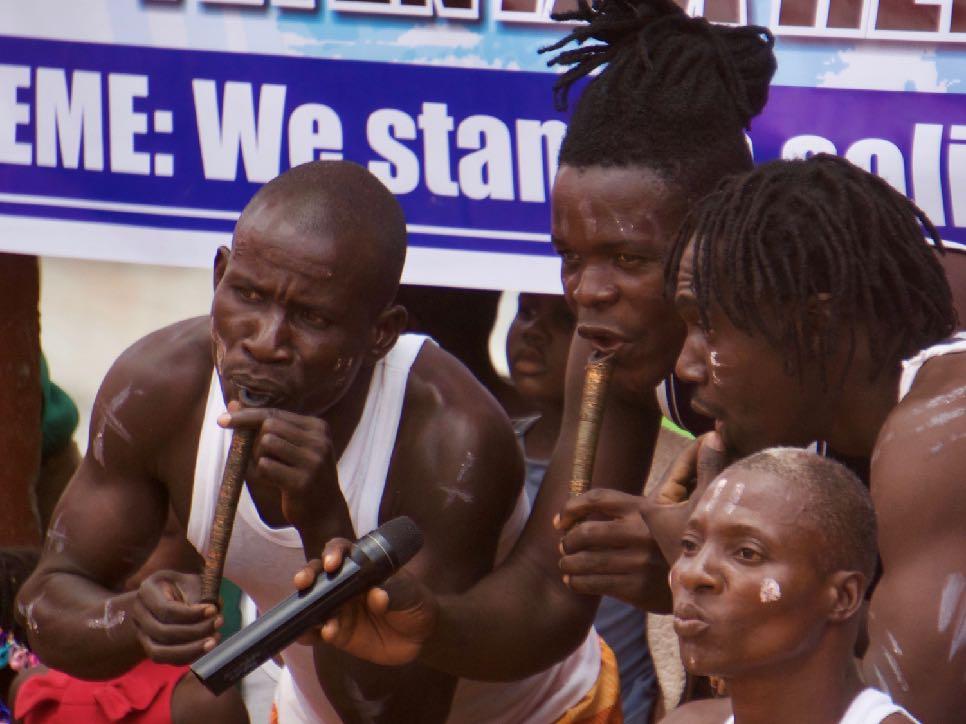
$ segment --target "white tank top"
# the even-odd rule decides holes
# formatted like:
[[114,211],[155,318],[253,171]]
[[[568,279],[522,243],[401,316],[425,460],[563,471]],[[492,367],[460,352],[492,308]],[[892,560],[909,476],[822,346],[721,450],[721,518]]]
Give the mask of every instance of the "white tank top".
[[900,401],[908,394],[920,369],[928,360],[949,354],[966,352],[966,330],[962,330],[945,340],[923,350],[914,356],[902,362],[902,369],[899,386],[899,396]]
[[[378,515],[402,410],[409,373],[427,337],[403,334],[390,352],[376,364],[362,416],[337,465],[340,486],[346,501],[356,537],[378,527]],[[519,682],[497,683],[460,680],[455,691],[449,721],[470,724],[477,722],[552,722],[582,698],[595,682],[601,665],[597,635],[592,629],[581,646],[567,659],[539,674]],[[252,597],[260,611],[266,611],[293,592],[292,575],[306,563],[300,536],[293,527],[271,528],[262,521],[246,486],[242,490],[226,558],[224,575]],[[199,440],[187,537],[201,555],[205,554],[213,514],[232,433],[218,426],[216,419],[226,408],[217,374],[213,374]],[[281,652],[285,663],[276,694],[281,724],[300,722],[342,722],[317,682],[311,647],[294,644]],[[524,526],[530,511],[523,490],[502,532],[497,551],[498,562],[509,552]]]
[[[840,720],[838,724],[880,724],[884,719],[893,714],[898,713],[904,714],[911,724],[920,724],[917,720],[902,707],[893,703],[888,695],[875,689],[867,688],[858,694]],[[726,720],[725,724],[734,724],[734,716]]]

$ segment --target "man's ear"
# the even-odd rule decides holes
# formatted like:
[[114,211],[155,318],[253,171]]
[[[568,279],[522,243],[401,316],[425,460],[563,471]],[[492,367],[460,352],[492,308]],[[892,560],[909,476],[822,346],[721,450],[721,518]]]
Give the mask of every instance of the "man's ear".
[[866,585],[866,578],[864,574],[858,571],[837,571],[829,575],[828,584],[830,603],[828,617],[831,622],[843,623],[855,617],[863,605]]
[[213,269],[213,288],[217,288],[225,274],[231,255],[230,249],[223,245],[217,249],[214,260]]
[[374,362],[383,357],[391,350],[400,335],[406,327],[408,316],[404,306],[393,304],[382,311],[373,324],[368,352],[370,358]]

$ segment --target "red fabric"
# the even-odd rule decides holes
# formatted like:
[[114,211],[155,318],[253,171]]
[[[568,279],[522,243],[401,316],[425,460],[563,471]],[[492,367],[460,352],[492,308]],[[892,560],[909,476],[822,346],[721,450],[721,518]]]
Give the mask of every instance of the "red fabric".
[[188,670],[188,666],[171,666],[145,661],[120,677],[104,681],[84,681],[55,670],[33,676],[21,685],[14,703],[14,715],[25,724],[114,724],[171,724],[171,697],[175,685]]

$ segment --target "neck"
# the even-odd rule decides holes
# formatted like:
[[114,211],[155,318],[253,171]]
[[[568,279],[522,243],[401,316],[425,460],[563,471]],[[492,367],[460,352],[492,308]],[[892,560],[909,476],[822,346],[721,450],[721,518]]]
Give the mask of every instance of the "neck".
[[832,428],[826,439],[833,449],[846,455],[869,457],[873,451],[880,429],[898,401],[898,385],[900,370],[896,369],[882,373],[870,384],[866,368],[847,374],[842,390],[837,393],[839,398]]
[[361,368],[346,392],[335,404],[318,416],[325,420],[329,429],[332,443],[336,453],[336,460],[341,456],[348,444],[362,415],[368,395],[371,380],[375,366],[367,366]]
[[727,680],[736,724],[772,724],[779,721],[785,724],[838,724],[851,703],[864,687],[860,679],[848,646],[826,645],[807,655],[777,666],[773,665]]

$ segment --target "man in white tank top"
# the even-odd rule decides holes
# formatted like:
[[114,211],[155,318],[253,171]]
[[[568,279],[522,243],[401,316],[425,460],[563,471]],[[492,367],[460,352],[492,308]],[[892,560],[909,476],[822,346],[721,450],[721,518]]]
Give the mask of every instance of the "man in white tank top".
[[893,704],[887,694],[864,687],[853,656],[862,622],[863,601],[876,567],[876,524],[871,498],[860,480],[840,463],[797,448],[771,448],[735,463],[722,472],[700,498],[684,529],[681,555],[671,569],[670,583],[674,601],[674,625],[679,637],[682,660],[691,674],[720,677],[730,696],[730,712],[726,702],[697,702],[680,707],[664,720],[669,724],[899,724],[916,722],[905,710]]
[[[116,594],[118,583],[137,567],[160,535],[169,502],[199,553],[206,551],[215,499],[232,429],[251,428],[256,437],[226,563],[226,574],[248,592],[263,611],[293,592],[292,576],[333,537],[356,538],[383,521],[405,513],[421,526],[426,543],[405,570],[439,594],[462,592],[482,577],[518,533],[528,514],[521,494],[522,462],[509,422],[494,400],[457,360],[423,338],[400,336],[407,314],[393,302],[405,256],[406,230],[401,207],[379,181],[361,167],[347,162],[313,162],[290,170],[261,189],[245,209],[235,229],[232,247],[217,250],[211,316],[174,324],[139,341],[117,360],[102,384],[94,409],[90,450],[54,514],[51,541],[35,574],[22,590],[21,610],[36,637],[32,642],[45,663],[83,677],[111,677],[147,657],[159,662],[188,663],[215,646],[220,617],[214,605],[200,603],[198,575],[171,571],[156,573],[131,594]],[[380,669],[321,644],[286,648],[278,698],[281,721],[453,721],[553,722],[594,685],[601,662],[596,637],[591,631],[566,661],[518,684],[476,685],[418,664]]]

